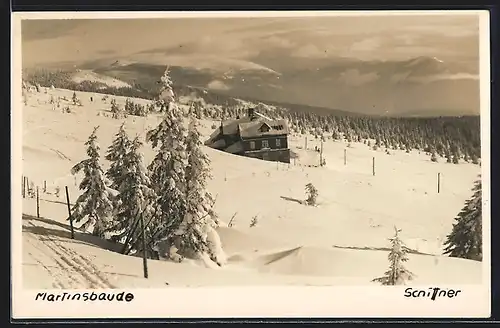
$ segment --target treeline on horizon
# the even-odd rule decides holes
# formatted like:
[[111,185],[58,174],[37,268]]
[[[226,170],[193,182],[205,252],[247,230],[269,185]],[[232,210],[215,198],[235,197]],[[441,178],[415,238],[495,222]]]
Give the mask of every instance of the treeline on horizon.
[[[437,156],[444,157],[450,162],[457,163],[461,160],[476,163],[481,156],[480,127],[480,116],[438,117],[396,117],[353,115],[343,115],[336,112],[331,113],[304,111],[297,110],[298,104],[293,110],[275,104],[271,105],[259,102],[256,109],[263,114],[275,118],[282,118],[287,119],[293,131],[300,133],[310,133],[320,138],[322,134],[329,134],[333,140],[342,138],[349,142],[364,142],[374,149],[385,148],[387,152],[392,149],[413,150],[424,151],[433,157],[432,161],[437,161]],[[31,84],[47,88],[51,87],[78,91],[99,93],[132,98],[140,98],[154,100],[158,92],[157,88],[146,90],[135,84],[131,87],[113,87],[100,82],[86,81],[79,83],[72,80],[74,72],[61,70],[56,71],[46,70],[37,70],[29,72],[23,72],[23,80]],[[177,96],[187,96],[195,94],[197,98],[202,98],[204,104],[198,102],[196,107],[208,107],[196,111],[199,118],[204,117],[217,120],[235,118],[246,114],[245,105],[239,100],[232,97],[190,87],[173,85]]]

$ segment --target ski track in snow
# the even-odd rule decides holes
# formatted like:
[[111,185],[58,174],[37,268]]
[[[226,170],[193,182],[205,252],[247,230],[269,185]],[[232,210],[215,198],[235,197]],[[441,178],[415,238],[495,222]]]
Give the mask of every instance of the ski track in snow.
[[[64,289],[79,288],[102,289],[110,289],[115,288],[98,268],[86,257],[63,245],[63,243],[47,234],[43,234],[44,241],[34,235],[36,234],[26,232],[29,236],[26,240],[31,245],[33,250],[37,250],[38,254],[30,252],[29,254],[37,263],[41,265],[54,280],[53,287]],[[43,257],[49,257],[56,265],[56,267],[50,267],[44,264]],[[32,227],[38,227],[31,222],[28,222]]]
[[49,148],[53,151],[62,159],[69,160],[67,161],[72,161],[71,158],[70,158],[67,156],[62,152],[56,149],[52,148]]

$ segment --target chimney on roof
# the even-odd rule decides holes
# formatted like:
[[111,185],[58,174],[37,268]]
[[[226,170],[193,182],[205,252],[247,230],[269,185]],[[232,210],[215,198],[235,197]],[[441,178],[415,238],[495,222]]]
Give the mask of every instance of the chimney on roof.
[[255,113],[255,109],[253,108],[248,108],[248,118],[249,116],[250,120],[253,120],[257,118],[257,115]]

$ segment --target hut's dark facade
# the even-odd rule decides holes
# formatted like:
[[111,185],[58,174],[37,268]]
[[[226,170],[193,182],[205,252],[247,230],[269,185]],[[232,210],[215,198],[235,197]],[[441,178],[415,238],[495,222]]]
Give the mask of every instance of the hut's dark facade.
[[248,109],[247,116],[245,117],[227,121],[222,121],[220,127],[212,133],[211,137],[205,143],[207,146],[230,153],[270,161],[277,161],[286,163],[290,163],[290,150],[288,147],[288,127],[285,120],[273,120],[261,115],[252,108]]

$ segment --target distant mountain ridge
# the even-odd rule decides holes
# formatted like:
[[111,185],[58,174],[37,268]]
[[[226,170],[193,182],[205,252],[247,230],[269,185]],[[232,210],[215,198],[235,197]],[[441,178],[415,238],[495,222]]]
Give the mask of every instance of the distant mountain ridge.
[[[83,70],[79,69],[51,69],[25,69],[23,73],[23,79],[29,84],[38,84],[43,87],[49,87],[53,86],[58,88],[91,92],[97,92],[122,96],[152,99],[157,95],[159,85],[156,80],[151,80],[151,76],[146,74],[147,81],[142,86],[138,83],[131,85],[121,80],[105,75],[99,74],[94,71]],[[177,96],[193,96],[196,98],[202,99],[208,104],[217,105],[244,106],[245,103],[258,105],[260,103],[285,109],[291,112],[306,112],[321,115],[354,116],[364,115],[335,109],[296,104],[284,103],[268,101],[262,102],[261,100],[248,97],[234,97],[204,88],[185,85],[175,84],[174,86]],[[158,67],[159,71],[163,72],[163,67]],[[148,85],[151,88],[143,88]],[[177,67],[173,67],[174,72]],[[135,80],[131,82],[138,82]]]
[[162,51],[143,53],[125,58],[112,58],[79,63],[76,68],[87,70],[99,75],[114,78],[139,89],[149,90],[157,87],[157,81],[168,65],[173,79],[179,85],[186,86],[227,97],[250,99],[270,103],[288,104],[292,107],[306,109],[319,108],[345,114],[360,115],[419,116],[419,112],[426,116],[479,115],[479,91],[478,68],[454,63],[447,63],[437,58],[422,56],[400,61],[363,61],[346,58],[322,59],[287,58],[283,60],[276,56],[263,53],[248,61],[207,58],[202,64],[198,59],[201,57],[187,55],[181,60],[177,54],[169,55]]

